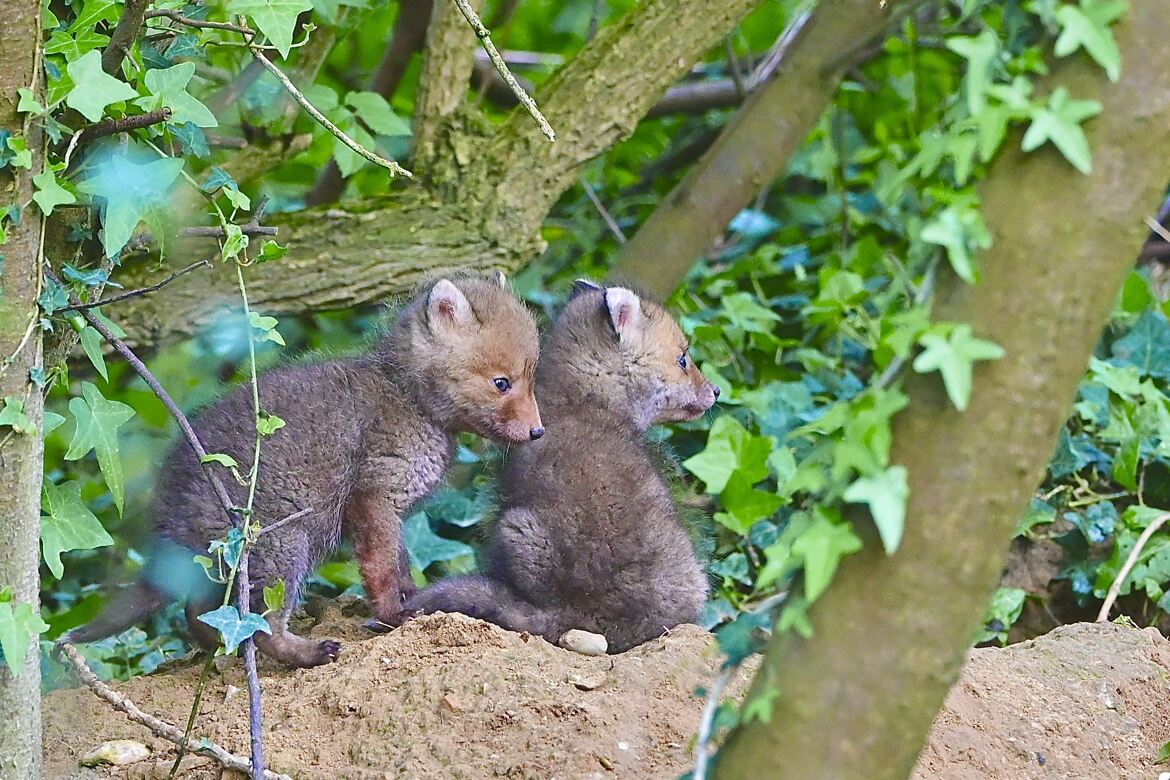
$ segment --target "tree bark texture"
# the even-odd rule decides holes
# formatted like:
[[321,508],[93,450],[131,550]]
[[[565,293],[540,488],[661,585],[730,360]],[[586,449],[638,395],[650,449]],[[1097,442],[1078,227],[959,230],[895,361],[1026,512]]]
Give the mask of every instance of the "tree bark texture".
[[[12,428],[0,427],[0,440],[12,434],[0,447],[0,588],[12,588],[13,603],[39,606],[39,500],[42,475],[41,392],[30,385],[29,370],[40,366],[40,328],[28,329],[37,318],[41,215],[31,200],[33,189],[31,178],[41,163],[39,138],[16,112],[18,87],[33,87],[39,74],[40,4],[37,0],[13,0],[5,4],[4,21],[0,26],[0,127],[25,139],[34,152],[32,171],[8,167],[0,172],[0,205],[18,204],[23,208],[19,226],[7,225],[8,241],[0,247],[0,377],[0,404],[6,395],[24,399],[24,411],[36,433],[18,435]],[[0,667],[0,780],[24,780],[41,776],[40,670],[38,645],[34,637],[24,658],[8,658]],[[21,668],[19,677],[12,676],[9,665]]]
[[1057,62],[1051,83],[1065,84],[1076,99],[1100,99],[1105,111],[1085,126],[1095,155],[1092,176],[1081,176],[1049,145],[1032,154],[1020,153],[1018,135],[995,162],[979,193],[995,246],[981,254],[983,281],[968,287],[948,273],[938,289],[935,319],[971,323],[977,336],[995,340],[1007,350],[1004,359],[977,364],[971,405],[964,414],[953,410],[935,374],[909,381],[910,407],[895,419],[892,460],[909,470],[910,495],[904,538],[896,554],[887,558],[876,541],[844,561],[832,586],[810,610],[815,635],[806,641],[790,633],[776,636],[754,685],[753,694],[771,686],[778,691],[770,721],[750,723],[731,735],[720,755],[715,776],[722,779],[773,777],[850,779],[907,778],[946,692],[955,679],[1002,570],[1015,522],[1040,478],[1103,323],[1146,232],[1142,218],[1156,211],[1170,166],[1164,163],[1170,130],[1170,24],[1160,0],[1134,0],[1114,32],[1124,57],[1122,82],[1110,86],[1101,70],[1081,54]]
[[629,242],[622,247],[613,268],[613,278],[625,280],[663,299],[680,284],[687,272],[723,232],[734,215],[779,175],[831,102],[848,60],[840,56],[879,31],[892,9],[871,0],[821,0],[784,61],[748,99],[723,130],[715,143],[645,222]]
[[[598,34],[538,92],[537,101],[559,137],[550,144],[524,110],[514,111],[502,125],[492,128],[468,102],[447,116],[452,128],[436,134],[439,151],[430,170],[415,171],[423,181],[403,181],[385,196],[339,208],[318,208],[272,217],[289,252],[282,260],[254,268],[250,274],[249,291],[262,312],[292,314],[371,303],[407,291],[427,275],[443,269],[470,268],[516,270],[545,248],[539,232],[542,221],[562,193],[572,185],[584,164],[630,134],[639,120],[702,54],[720,41],[759,0],[645,0]],[[192,334],[236,301],[229,267],[190,275],[152,295],[128,300],[109,312],[127,330],[129,343],[140,345]],[[128,288],[148,286],[168,273],[148,262],[124,268],[118,280]]]

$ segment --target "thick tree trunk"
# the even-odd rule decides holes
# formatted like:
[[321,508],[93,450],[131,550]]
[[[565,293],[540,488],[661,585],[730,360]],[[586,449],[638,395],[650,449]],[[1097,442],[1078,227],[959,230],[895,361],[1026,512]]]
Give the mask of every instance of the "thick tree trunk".
[[[436,150],[430,169],[388,195],[344,208],[319,208],[273,218],[290,253],[283,260],[254,268],[248,285],[259,310],[293,314],[378,301],[408,290],[426,273],[457,267],[517,269],[544,250],[539,228],[550,209],[588,161],[630,134],[637,123],[690,66],[729,32],[760,0],[645,0],[600,33],[542,89],[536,100],[559,137],[551,144],[524,110],[515,111],[500,127],[491,128],[476,109],[466,104],[452,111],[446,101],[425,99],[424,106],[439,106],[452,126],[423,133]],[[139,345],[190,334],[235,300],[229,268],[190,275],[150,296],[126,300],[110,312],[128,332],[128,341]],[[166,275],[145,262],[120,272],[118,280],[128,288],[146,286]]]
[[[21,399],[34,432],[21,434],[8,427],[0,427],[0,589],[11,588],[14,602],[39,608],[39,497],[42,474],[41,393],[30,385],[29,370],[40,366],[40,331],[36,324],[40,247],[41,212],[30,202],[32,191],[31,177],[40,162],[40,153],[34,152],[33,171],[6,169],[0,172],[0,206],[15,204],[24,207],[19,226],[7,225],[8,241],[0,249],[0,387],[0,405],[6,395]],[[39,650],[34,640],[24,658],[10,658],[0,665],[0,771],[2,780],[25,780],[40,777],[41,749]],[[38,0],[13,0],[5,5],[4,22],[0,26],[0,127],[26,139],[30,148],[39,149],[39,137],[27,135],[28,129],[17,114],[18,88],[32,86],[39,73],[40,7]],[[21,668],[19,677],[12,676],[9,666]]]
[[1094,174],[1082,177],[1050,146],[1027,156],[1018,151],[1018,137],[995,163],[981,191],[985,218],[995,245],[981,256],[983,282],[972,288],[947,275],[938,292],[935,319],[972,323],[976,335],[998,341],[1008,352],[1002,360],[978,364],[970,409],[961,414],[952,409],[936,377],[919,377],[910,383],[911,406],[896,419],[892,460],[909,469],[910,495],[904,540],[896,555],[887,558],[877,542],[844,562],[831,588],[811,609],[815,635],[807,641],[788,633],[774,639],[753,690],[774,687],[779,693],[769,723],[751,722],[732,735],[719,756],[717,778],[906,778],[933,719],[957,673],[1002,570],[1016,518],[1038,482],[1104,320],[1145,233],[1142,218],[1156,209],[1168,176],[1164,153],[1170,140],[1170,22],[1160,0],[1135,0],[1114,30],[1125,61],[1121,84],[1109,85],[1101,71],[1081,55],[1060,62],[1053,77],[1076,97],[1100,99],[1105,111],[1086,126],[1094,155]]

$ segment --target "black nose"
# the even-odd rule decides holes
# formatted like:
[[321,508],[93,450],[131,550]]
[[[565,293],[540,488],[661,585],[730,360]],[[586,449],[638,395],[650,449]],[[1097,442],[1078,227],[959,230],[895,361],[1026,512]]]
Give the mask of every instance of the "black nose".
[[719,398],[721,392],[718,386],[712,386],[712,390],[714,398],[717,399]]
[[545,429],[539,426],[530,429],[530,440],[536,440],[540,438],[544,435]]

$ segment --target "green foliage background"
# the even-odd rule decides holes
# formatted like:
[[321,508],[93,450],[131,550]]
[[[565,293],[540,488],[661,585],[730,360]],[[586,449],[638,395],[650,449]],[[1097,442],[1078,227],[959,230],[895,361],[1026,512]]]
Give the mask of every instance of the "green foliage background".
[[[1115,80],[1121,64],[1109,27],[1125,7],[1114,0],[963,1],[943,3],[932,17],[906,17],[886,44],[862,57],[784,175],[733,220],[726,235],[670,299],[703,370],[724,390],[718,412],[702,421],[657,432],[682,462],[687,478],[681,501],[705,512],[714,592],[703,618],[734,662],[773,630],[812,631],[804,610],[829,585],[840,558],[861,547],[854,523],[874,522],[885,550],[895,553],[904,521],[906,470],[889,462],[890,420],[907,402],[899,386],[907,372],[938,373],[955,407],[965,409],[976,364],[1003,354],[963,323],[932,322],[929,311],[934,279],[946,272],[977,282],[976,250],[990,246],[975,187],[1001,144],[1052,145],[1078,169],[1089,172],[1093,160],[1080,126],[1101,108],[1042,81],[1051,57],[1091,57]],[[133,52],[142,74],[133,87],[104,76],[93,60],[121,10],[112,0],[46,4],[49,105],[28,104],[50,133],[67,134],[62,105],[93,121],[171,107],[172,121],[136,136],[124,162],[139,172],[140,188],[125,194],[93,168],[63,176],[61,163],[39,180],[38,206],[46,212],[92,196],[104,202],[103,247],[116,257],[139,219],[162,227],[169,216],[150,204],[185,172],[229,215],[242,214],[263,194],[277,210],[294,209],[331,157],[347,178],[346,198],[385,191],[389,174],[360,160],[304,115],[292,129],[313,136],[308,148],[244,188],[213,165],[221,154],[206,143],[213,127],[247,123],[255,134],[286,133],[277,82],[262,75],[227,114],[214,117],[205,107],[216,70],[238,70],[241,54],[216,33],[186,31]],[[1141,530],[1170,503],[1170,323],[1145,271],[1136,269],[1127,282],[1020,535],[1034,544],[1051,537],[1063,547],[1071,613],[1100,602]],[[152,472],[175,435],[173,423],[154,395],[120,361],[103,358],[94,329],[52,315],[66,304],[63,291],[49,287],[42,300],[46,328],[77,327],[91,364],[39,380],[53,382],[46,436],[43,598],[46,642],[93,616],[105,597],[102,584],[134,575],[149,540]],[[588,184],[627,234],[633,231],[686,170],[668,161],[723,126],[728,110],[643,121],[631,137],[592,163],[545,222],[548,251],[512,280],[515,288],[547,319],[575,277],[603,277],[619,245],[585,191]],[[307,96],[344,130],[386,156],[406,157],[418,57],[389,104],[361,87],[386,45],[396,6],[318,0],[314,20],[342,38]],[[490,518],[493,448],[468,437],[447,485],[405,522],[404,531],[418,582],[473,568],[478,529]],[[149,366],[185,410],[208,403],[250,373],[249,347],[257,326],[241,315],[151,356]],[[313,355],[354,351],[375,331],[382,312],[363,309],[262,323],[255,356],[260,368]],[[524,4],[495,36],[498,46],[571,56],[589,35],[593,0]],[[176,607],[143,626],[84,649],[102,675],[122,677],[149,671],[188,647]],[[763,3],[730,39],[734,58],[713,51],[692,79],[718,78],[764,54],[802,5],[788,0]],[[1160,532],[1121,588],[1129,612],[1152,624],[1170,612],[1170,533]],[[1004,641],[1031,593],[1001,588],[980,641]],[[361,591],[356,569],[345,550],[320,569],[310,588],[329,595]],[[251,17],[275,45],[297,46],[285,32],[305,3],[274,18]],[[63,267],[75,289],[118,274],[84,262]],[[194,14],[254,13],[235,0],[223,5],[156,4]],[[0,139],[0,166],[22,164],[21,138]],[[182,166],[150,154],[146,142],[183,148]],[[20,430],[18,398],[0,410],[0,426]],[[633,6],[632,0],[605,2],[603,23]],[[552,71],[538,68],[524,73],[539,84]],[[230,233],[226,257],[244,249]],[[776,627],[765,608],[782,603]]]

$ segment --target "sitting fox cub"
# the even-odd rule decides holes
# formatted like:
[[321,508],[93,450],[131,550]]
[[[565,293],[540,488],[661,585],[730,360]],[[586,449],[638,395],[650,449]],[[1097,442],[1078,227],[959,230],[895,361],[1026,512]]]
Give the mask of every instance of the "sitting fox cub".
[[669,627],[696,620],[708,592],[706,577],[679,519],[669,489],[644,434],[651,424],[695,419],[712,406],[720,392],[690,361],[685,336],[664,309],[621,287],[599,288],[580,281],[548,338],[537,373],[537,395],[549,421],[547,437],[514,453],[503,467],[499,483],[501,517],[485,550],[485,574],[446,579],[408,599],[405,610],[458,612],[557,641],[568,629],[583,629],[605,635],[611,652],[620,652],[662,634]]
[[[335,660],[341,646],[333,640],[313,641],[291,633],[286,625],[304,579],[347,530],[352,534],[364,585],[376,619],[395,626],[403,621],[402,600],[413,591],[400,533],[400,519],[438,483],[450,461],[457,431],[470,431],[505,443],[537,439],[544,433],[532,390],[539,340],[532,318],[498,275],[442,279],[404,308],[367,356],[278,369],[260,377],[261,408],[284,419],[288,425],[264,440],[253,520],[265,527],[308,507],[311,512],[260,536],[250,552],[253,611],[263,611],[262,588],[283,578],[289,597],[283,610],[268,617],[271,635],[256,633],[255,643],[265,653],[293,666],[312,666]],[[181,566],[227,532],[228,523],[186,442],[176,442],[163,464],[155,502],[158,534],[173,554],[156,555],[141,581],[121,591],[94,621],[67,634],[65,641],[86,642],[114,634],[145,618],[169,600],[185,598],[189,627],[201,644],[215,646],[218,636],[195,617],[219,605],[223,593],[192,587],[207,581],[201,572],[185,581]],[[228,454],[241,464],[252,461],[253,411],[249,387],[237,389],[193,418],[193,426],[208,452]],[[228,487],[233,503],[244,505],[245,490],[233,482]]]

